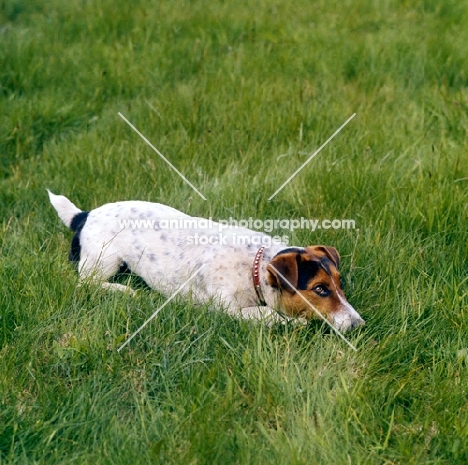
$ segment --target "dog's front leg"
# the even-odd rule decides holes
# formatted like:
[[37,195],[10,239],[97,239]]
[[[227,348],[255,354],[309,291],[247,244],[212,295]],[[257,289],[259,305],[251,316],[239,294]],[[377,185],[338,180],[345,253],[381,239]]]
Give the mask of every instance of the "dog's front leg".
[[270,325],[277,323],[285,323],[291,320],[291,318],[285,315],[279,313],[273,309],[267,306],[254,306],[252,307],[247,307],[240,309],[240,313],[242,318],[260,321]]

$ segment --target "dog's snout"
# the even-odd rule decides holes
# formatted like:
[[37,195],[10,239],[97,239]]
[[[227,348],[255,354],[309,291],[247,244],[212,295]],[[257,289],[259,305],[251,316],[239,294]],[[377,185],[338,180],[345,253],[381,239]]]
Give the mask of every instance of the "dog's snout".
[[354,308],[348,305],[343,309],[332,316],[332,322],[335,328],[343,332],[353,329],[355,329],[361,326],[365,325],[365,321],[358,313]]
[[354,329],[365,325],[365,320],[359,317],[360,318],[352,320],[351,324],[350,329]]

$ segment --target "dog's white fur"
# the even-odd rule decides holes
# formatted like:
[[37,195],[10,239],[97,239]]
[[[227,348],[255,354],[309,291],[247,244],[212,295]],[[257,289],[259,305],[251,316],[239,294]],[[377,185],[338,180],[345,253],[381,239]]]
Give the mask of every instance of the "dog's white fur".
[[[260,266],[260,281],[267,306],[260,307],[252,282],[251,268],[259,246],[251,244],[237,245],[234,237],[243,236],[252,238],[252,243],[268,243],[272,240],[265,234],[243,228],[222,228],[227,245],[213,243],[205,245],[193,245],[186,238],[196,235],[217,238],[221,232],[218,223],[212,223],[209,228],[195,227],[197,229],[161,228],[159,224],[171,219],[195,219],[200,226],[204,219],[191,217],[173,208],[160,204],[141,201],[123,201],[104,205],[89,212],[84,225],[75,235],[79,236],[80,255],[78,265],[80,280],[89,279],[97,281],[104,287],[110,289],[127,290],[127,286],[106,282],[124,263],[134,273],[144,279],[148,286],[169,296],[181,286],[198,270],[197,274],[183,292],[190,290],[197,301],[204,302],[217,298],[230,313],[246,318],[270,319],[275,321],[284,317],[281,311],[280,292],[269,284],[267,278],[267,265],[279,251],[290,247],[285,244],[272,245],[265,249]],[[345,299],[341,299],[341,308],[334,314],[332,323],[337,329],[345,330],[363,323],[361,317]],[[69,227],[74,219],[81,211],[66,197],[48,192],[50,200],[62,221]],[[122,220],[154,220],[154,228],[122,227]]]

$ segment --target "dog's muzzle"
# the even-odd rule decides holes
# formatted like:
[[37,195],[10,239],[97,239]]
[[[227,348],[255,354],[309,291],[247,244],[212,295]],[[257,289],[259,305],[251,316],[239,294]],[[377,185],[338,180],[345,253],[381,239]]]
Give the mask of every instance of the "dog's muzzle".
[[350,304],[344,308],[333,314],[330,319],[333,326],[338,330],[342,332],[345,332],[349,330],[354,329],[365,324],[365,322],[352,306]]

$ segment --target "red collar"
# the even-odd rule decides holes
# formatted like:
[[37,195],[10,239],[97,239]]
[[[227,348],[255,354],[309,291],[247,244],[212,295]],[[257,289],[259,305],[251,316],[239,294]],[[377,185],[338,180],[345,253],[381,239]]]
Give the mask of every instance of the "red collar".
[[266,246],[262,246],[257,252],[254,261],[252,269],[252,275],[253,283],[258,299],[260,305],[265,306],[267,305],[265,301],[261,287],[259,273],[260,263],[265,247]]

